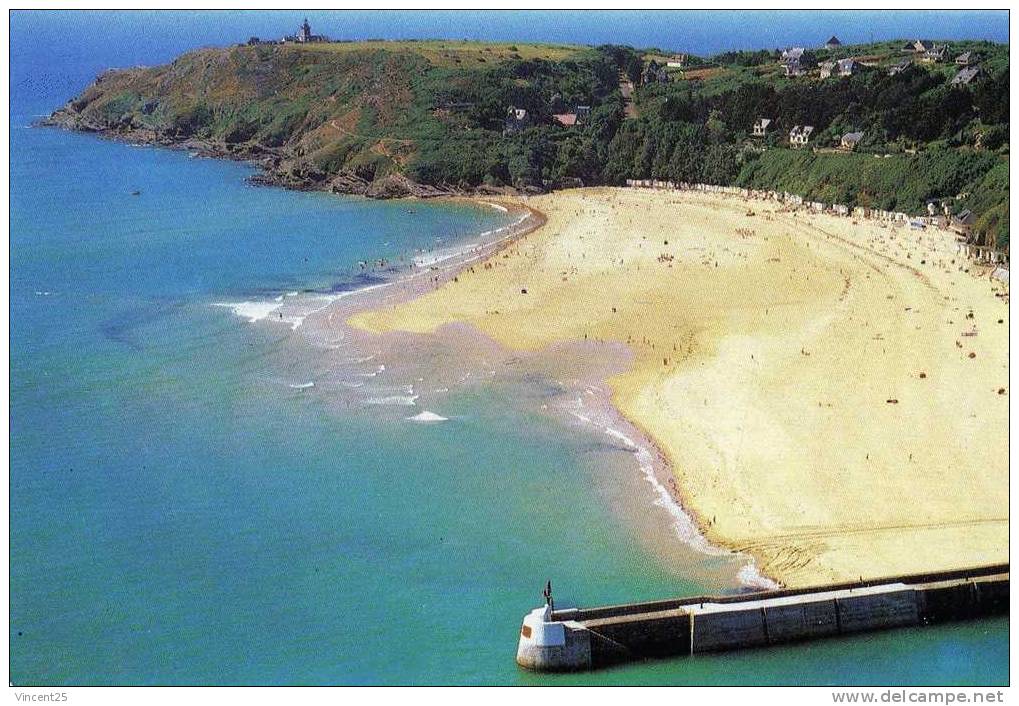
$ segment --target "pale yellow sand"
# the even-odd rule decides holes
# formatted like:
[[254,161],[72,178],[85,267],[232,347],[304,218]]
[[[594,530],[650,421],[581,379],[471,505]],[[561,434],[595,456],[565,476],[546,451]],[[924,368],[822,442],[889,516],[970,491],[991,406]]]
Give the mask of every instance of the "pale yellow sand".
[[869,221],[778,212],[779,205],[689,193],[593,189],[543,196],[527,202],[549,216],[547,225],[437,290],[408,303],[358,315],[351,322],[368,330],[432,331],[446,322],[468,322],[510,348],[538,349],[558,340],[585,338],[628,342],[637,354],[632,370],[611,380],[616,406],[659,445],[671,460],[684,503],[713,542],[751,553],[765,572],[788,586],[1007,561],[1008,459],[1008,380],[1008,304],[994,294],[1003,287],[959,268],[972,266],[955,253],[952,233],[884,227]]

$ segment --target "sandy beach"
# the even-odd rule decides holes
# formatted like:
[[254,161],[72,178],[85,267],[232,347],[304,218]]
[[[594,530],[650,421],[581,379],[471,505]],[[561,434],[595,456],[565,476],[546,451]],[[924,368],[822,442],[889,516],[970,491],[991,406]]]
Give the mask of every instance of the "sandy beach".
[[680,499],[710,542],[752,555],[765,574],[789,586],[957,567],[1008,560],[1008,302],[1006,289],[955,253],[954,234],[782,210],[780,204],[704,194],[587,188],[528,199],[527,204],[545,214],[548,222],[428,293],[354,315],[349,323],[370,332],[433,332],[453,323],[470,324],[506,348],[534,352],[571,340],[627,345],[634,354],[629,369],[608,379],[614,406],[666,454]]

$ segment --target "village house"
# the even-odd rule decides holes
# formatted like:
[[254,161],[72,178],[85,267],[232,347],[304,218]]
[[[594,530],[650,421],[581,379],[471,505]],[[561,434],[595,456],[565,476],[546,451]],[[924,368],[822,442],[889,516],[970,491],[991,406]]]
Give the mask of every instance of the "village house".
[[577,105],[573,112],[557,114],[552,116],[555,121],[566,127],[571,127],[585,124],[589,121],[591,112],[591,107],[587,105]]
[[957,56],[954,61],[958,66],[970,66],[979,62],[979,56],[976,52],[968,51]]
[[965,210],[960,212],[952,218],[952,224],[970,228],[976,223],[976,214],[966,208]]
[[906,44],[903,48],[903,50],[915,53],[922,54],[926,53],[935,47],[934,43],[928,40],[919,40],[919,39]]
[[296,35],[292,35],[284,37],[284,42],[299,43],[316,43],[329,41],[327,37],[323,35],[313,35],[311,29],[308,19],[305,18]]
[[837,63],[833,61],[828,61],[820,64],[820,78],[825,79],[830,78],[833,73],[836,69]]
[[784,63],[785,76],[790,77],[801,76],[804,72],[800,59],[787,59]]
[[981,76],[981,70],[979,66],[969,66],[960,70],[951,81],[951,85],[968,85]]
[[906,58],[901,60],[889,68],[888,73],[889,76],[894,76],[900,74],[912,65],[912,59]]
[[948,57],[949,45],[935,45],[924,54],[923,61],[926,63],[939,63],[945,61]]
[[951,229],[960,236],[969,237],[972,233],[972,228],[976,221],[976,216],[971,210],[965,209],[958,214],[952,217]]
[[859,64],[852,58],[838,60],[837,65],[838,75],[842,77],[851,76],[859,70]]
[[801,76],[804,72],[803,54],[805,50],[801,47],[794,47],[782,51],[780,61],[783,64],[786,76]]
[[507,110],[507,114],[504,123],[503,135],[507,135],[516,134],[530,127],[532,123],[531,117],[526,109],[510,106]]
[[841,149],[848,151],[854,150],[863,138],[864,134],[861,130],[857,132],[853,132],[847,133],[841,137],[839,145]]
[[832,35],[827,41],[824,45],[826,49],[831,50],[835,50],[841,47],[841,43],[837,36]]
[[679,54],[667,59],[666,64],[667,68],[673,68],[682,69],[687,61],[687,54]]
[[805,126],[795,125],[789,133],[789,139],[790,145],[794,148],[798,148],[807,146],[811,135],[814,130],[814,126],[805,125]]
[[758,118],[753,125],[753,135],[756,137],[762,137],[766,136],[768,128],[772,121],[771,119],[763,118]]

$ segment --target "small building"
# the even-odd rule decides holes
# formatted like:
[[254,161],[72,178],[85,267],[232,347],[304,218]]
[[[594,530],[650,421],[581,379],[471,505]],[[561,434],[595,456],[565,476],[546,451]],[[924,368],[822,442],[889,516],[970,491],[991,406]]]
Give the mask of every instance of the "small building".
[[688,58],[686,54],[678,54],[666,60],[666,67],[671,68],[682,69],[686,63]]
[[837,67],[838,75],[842,77],[851,76],[859,70],[859,64],[853,58],[848,58],[837,61]]
[[953,231],[962,236],[968,236],[972,233],[972,229],[976,221],[976,215],[969,209],[965,209],[958,214],[952,217],[952,221],[951,226]]
[[847,133],[840,138],[840,145],[841,149],[848,151],[854,150],[863,138],[864,134],[861,130],[857,132],[853,132]]
[[945,61],[948,57],[949,45],[934,45],[924,54],[923,61],[926,63],[939,63]]
[[825,79],[830,78],[835,71],[836,70],[837,62],[831,61],[827,61],[820,64],[820,78]]
[[889,68],[888,73],[889,76],[895,76],[907,70],[912,64],[912,59],[906,58],[901,60]]
[[979,56],[976,52],[968,51],[957,56],[954,61],[955,61],[956,65],[963,66],[970,66],[979,62]]
[[790,58],[783,61],[784,66],[785,76],[790,77],[802,76],[805,73],[801,58]]
[[835,50],[841,47],[841,43],[837,36],[832,35],[827,41],[824,45],[826,49],[831,50]]
[[312,34],[310,23],[306,17],[296,33],[298,34],[284,37],[284,42],[299,43],[316,43],[329,41],[327,37],[323,35],[318,35]]
[[527,110],[519,107],[511,106],[507,109],[507,114],[504,123],[503,135],[507,135],[516,134],[528,128],[532,125],[532,120]]
[[555,121],[561,125],[567,127],[572,127],[586,124],[590,119],[591,111],[591,107],[586,105],[578,105],[573,112],[556,114],[552,116]]
[[969,85],[981,75],[981,70],[979,66],[968,66],[961,69],[951,81],[950,84],[954,86],[956,85],[960,86]]
[[792,47],[781,52],[780,63],[783,65],[786,76],[799,76],[805,73],[805,69],[810,63],[805,55],[805,49],[801,47]]
[[771,119],[765,118],[758,118],[753,125],[753,135],[756,137],[762,137],[766,136],[768,128],[772,121]]
[[814,130],[814,126],[805,125],[805,126],[795,125],[789,133],[789,141],[791,146],[795,148],[803,147],[808,145],[811,135]]
[[919,40],[919,39],[906,44],[903,49],[914,53],[924,54],[934,48],[934,42],[927,40]]

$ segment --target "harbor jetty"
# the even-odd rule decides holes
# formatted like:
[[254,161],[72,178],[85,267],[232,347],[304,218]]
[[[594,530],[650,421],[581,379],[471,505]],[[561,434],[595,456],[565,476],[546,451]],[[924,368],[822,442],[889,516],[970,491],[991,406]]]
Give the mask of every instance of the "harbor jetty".
[[925,625],[1008,613],[1009,584],[1008,563],[960,570],[901,576],[809,588],[775,590],[724,596],[702,596],[593,608],[555,609],[550,584],[545,589],[545,606],[529,612],[523,620],[516,659],[521,666],[535,671],[571,671],[586,670],[639,659],[681,656],[739,649],[901,627]]

